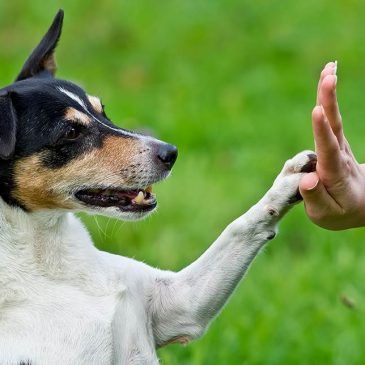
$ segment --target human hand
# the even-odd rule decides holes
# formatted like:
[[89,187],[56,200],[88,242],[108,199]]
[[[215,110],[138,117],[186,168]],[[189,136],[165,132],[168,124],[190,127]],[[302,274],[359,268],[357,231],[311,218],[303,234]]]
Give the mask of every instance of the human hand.
[[300,183],[300,192],[303,197],[307,214],[314,223],[324,228],[332,230],[341,230],[365,225],[365,166],[357,162],[344,135],[342,121],[336,95],[337,76],[336,75],[337,63],[331,62],[326,65],[321,74],[317,92],[317,102],[312,114],[312,124],[318,161],[315,172],[304,175]]

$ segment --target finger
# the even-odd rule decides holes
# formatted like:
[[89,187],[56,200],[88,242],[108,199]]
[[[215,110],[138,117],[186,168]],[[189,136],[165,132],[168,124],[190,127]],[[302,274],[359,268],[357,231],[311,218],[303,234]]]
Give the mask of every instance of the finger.
[[299,189],[300,193],[303,198],[305,206],[306,212],[309,217],[313,222],[317,224],[322,225],[326,224],[325,220],[329,215],[330,212],[332,214],[339,211],[339,207],[335,200],[331,197],[318,177],[317,173],[313,172],[314,173],[305,174],[301,180],[299,185]]
[[323,79],[319,94],[319,98],[324,109],[325,114],[329,122],[332,129],[338,140],[341,149],[345,148],[344,147],[344,137],[343,132],[342,119],[340,113],[336,95],[336,87],[337,79],[336,75],[328,75]]
[[313,109],[312,116],[312,123],[315,142],[318,164],[326,173],[328,178],[333,178],[339,176],[343,170],[340,150],[338,141],[324,115],[321,107],[317,106]]
[[320,75],[320,78],[318,83],[317,92],[317,96],[316,105],[320,105],[321,103],[319,99],[319,94],[322,83],[325,77],[332,74],[333,75],[335,75],[337,70],[337,63],[335,62],[330,62],[326,64],[322,71]]

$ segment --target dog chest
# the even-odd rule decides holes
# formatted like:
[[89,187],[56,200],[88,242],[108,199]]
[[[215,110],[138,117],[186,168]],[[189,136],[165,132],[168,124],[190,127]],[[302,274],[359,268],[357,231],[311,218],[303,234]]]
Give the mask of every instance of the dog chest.
[[34,288],[32,295],[27,295],[29,291],[25,289],[18,300],[4,301],[0,311],[0,363],[17,364],[21,362],[30,360],[32,364],[42,365],[60,363],[65,364],[111,364],[112,354],[112,323],[115,309],[118,298],[114,294],[94,296],[71,287],[60,285],[51,289],[46,286],[42,288]]

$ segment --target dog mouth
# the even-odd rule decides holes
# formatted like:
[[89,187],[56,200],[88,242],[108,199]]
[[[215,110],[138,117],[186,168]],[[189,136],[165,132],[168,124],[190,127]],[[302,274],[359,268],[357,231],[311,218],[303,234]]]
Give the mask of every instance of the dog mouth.
[[116,207],[124,211],[134,212],[149,211],[154,209],[157,204],[155,194],[152,193],[152,186],[149,186],[143,189],[137,189],[125,190],[114,188],[92,188],[79,190],[75,193],[75,197],[82,202],[90,206],[105,208],[112,207]]

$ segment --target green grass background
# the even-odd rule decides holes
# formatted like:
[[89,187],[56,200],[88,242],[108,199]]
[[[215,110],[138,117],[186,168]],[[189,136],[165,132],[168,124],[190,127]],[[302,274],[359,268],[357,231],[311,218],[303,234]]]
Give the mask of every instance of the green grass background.
[[[178,145],[180,154],[171,178],[155,187],[159,200],[159,212],[143,222],[125,223],[99,217],[83,217],[99,248],[136,258],[157,267],[178,270],[192,261],[208,247],[227,224],[257,201],[270,185],[285,160],[300,150],[313,147],[310,120],[318,74],[327,61],[337,59],[339,63],[339,92],[346,133],[359,160],[365,161],[364,141],[365,137],[365,61],[365,2],[356,0],[258,1],[240,0],[160,0],[18,1],[0,0],[0,85],[11,83],[23,62],[48,26],[57,9],[62,6],[65,11],[64,32],[58,48],[59,77],[77,81],[91,93],[102,97],[108,114],[117,124],[130,129],[150,128],[157,137]],[[175,345],[158,351],[163,364],[337,364],[365,364],[365,229],[337,232],[329,232],[312,225],[305,216],[302,206],[298,206],[282,221],[280,234],[260,255],[224,310],[211,326],[204,338],[186,347]],[[343,304],[343,296],[355,304],[352,309]]]

